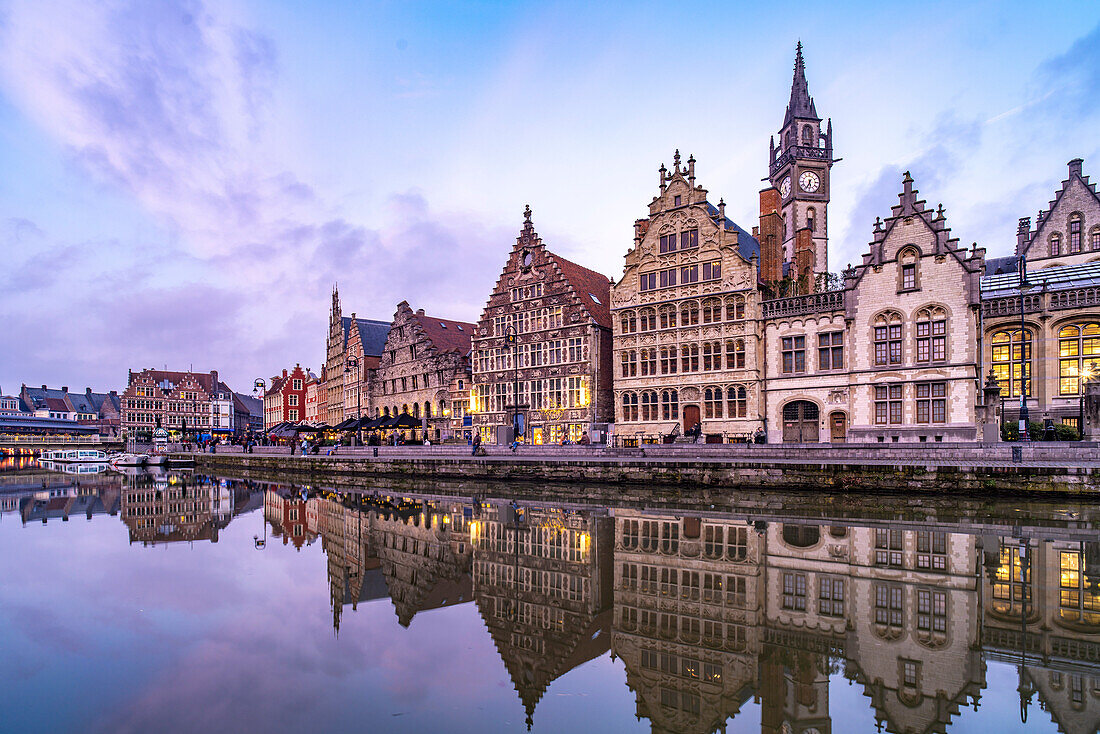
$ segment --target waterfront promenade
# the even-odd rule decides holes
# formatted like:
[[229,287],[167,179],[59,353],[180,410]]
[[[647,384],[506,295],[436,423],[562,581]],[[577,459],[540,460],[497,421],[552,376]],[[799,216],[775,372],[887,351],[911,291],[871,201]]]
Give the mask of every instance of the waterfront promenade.
[[236,447],[221,447],[216,454],[190,454],[200,469],[214,471],[243,471],[275,479],[317,481],[337,477],[392,477],[464,480],[626,484],[668,488],[784,489],[877,492],[974,492],[987,493],[1046,492],[1100,494],[1100,447],[1094,444],[1038,444],[1019,446],[1018,462],[1013,460],[1013,444],[981,445],[785,445],[746,446],[732,445],[654,445],[633,449],[575,446],[522,447],[514,455],[508,447],[488,446],[485,457],[472,457],[466,446],[342,447],[336,455],[291,455],[288,447],[256,447],[251,455]]

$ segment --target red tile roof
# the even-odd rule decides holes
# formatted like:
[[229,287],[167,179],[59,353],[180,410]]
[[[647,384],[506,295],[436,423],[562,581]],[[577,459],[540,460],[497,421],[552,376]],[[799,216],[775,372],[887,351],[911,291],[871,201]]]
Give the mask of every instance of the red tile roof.
[[611,280],[605,276],[548,251],[548,253],[558,265],[567,281],[571,284],[576,294],[600,326],[611,329],[612,324],[609,305]]
[[[207,394],[211,395],[216,391],[212,383],[212,375],[208,372],[190,373],[179,371],[147,370],[135,374],[135,376],[151,377],[157,385],[166,380],[177,386],[182,382],[187,375],[191,375]],[[217,389],[226,392],[231,392],[230,388],[219,380]]]
[[71,409],[64,399],[47,397],[45,400],[46,405],[49,410],[64,412],[70,412]]
[[457,352],[463,355],[467,354],[471,349],[471,337],[476,326],[470,323],[438,318],[416,312],[415,316],[422,330],[431,341],[439,352]]

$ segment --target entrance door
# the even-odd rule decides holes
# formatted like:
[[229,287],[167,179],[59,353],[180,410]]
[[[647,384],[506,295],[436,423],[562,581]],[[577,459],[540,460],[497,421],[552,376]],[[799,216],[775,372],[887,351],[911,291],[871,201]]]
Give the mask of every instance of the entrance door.
[[783,441],[787,443],[812,443],[818,441],[819,431],[818,421],[819,417],[818,407],[814,403],[807,401],[794,401],[784,406],[783,411]]
[[846,415],[842,412],[835,412],[830,415],[831,443],[846,443]]
[[683,409],[683,431],[685,435],[698,423],[700,423],[700,408],[696,405],[686,405]]

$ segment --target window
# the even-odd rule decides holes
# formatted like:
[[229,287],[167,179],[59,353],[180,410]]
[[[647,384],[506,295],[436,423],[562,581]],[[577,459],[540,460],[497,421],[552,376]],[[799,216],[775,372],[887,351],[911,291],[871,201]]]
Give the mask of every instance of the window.
[[292,389],[297,391],[302,390],[303,386],[303,381],[296,378],[292,380]]
[[291,394],[288,397],[288,406],[298,406],[298,399],[299,395]]
[[702,347],[702,352],[703,358],[702,367],[703,371],[719,371],[722,367],[722,343],[717,341],[712,342],[705,342]]
[[1081,378],[1087,379],[1100,373],[1100,324],[1093,323],[1064,326],[1059,332],[1060,379],[1059,384],[1059,395],[1079,395]]
[[623,312],[620,319],[621,333],[625,334],[635,333],[637,329],[637,325],[634,311]]
[[904,623],[904,588],[896,585],[880,584],[874,584],[875,598],[875,623],[887,628],[888,635],[893,636],[901,633]]
[[903,386],[899,383],[887,385],[875,385],[874,391],[875,425],[902,424],[902,402]]
[[657,404],[658,406],[657,395],[656,391],[644,391],[641,396],[641,420],[646,421],[650,421],[657,420],[658,416]]
[[673,328],[677,327],[677,309],[673,306],[666,306],[661,309],[660,314],[660,329]]
[[666,390],[662,392],[662,420],[677,420],[679,416],[678,395],[678,390]]
[[622,371],[621,369],[622,377],[633,377],[637,375],[637,353],[633,351],[624,351],[621,355]]
[[648,348],[641,350],[641,375],[646,376],[657,375],[657,348]]
[[702,268],[702,280],[706,281],[713,280],[721,279],[721,261],[714,261],[712,262],[703,263]]
[[820,577],[818,581],[819,586],[818,603],[818,611],[822,616],[833,617],[844,617],[844,579],[829,577]]
[[697,283],[699,279],[699,270],[698,265],[682,266],[680,273],[680,280],[681,284]]
[[677,368],[678,360],[676,347],[663,347],[660,351],[660,362],[661,374],[673,374],[677,373]]
[[875,532],[875,563],[879,566],[903,568],[903,531],[879,528]]
[[654,272],[652,273],[641,274],[639,277],[640,281],[639,287],[640,291],[646,291],[656,289],[656,282],[657,274]]
[[747,413],[747,394],[745,386],[732,386],[727,389],[727,405],[729,418],[745,418]]
[[680,249],[695,248],[699,246],[699,234],[698,229],[691,229],[680,233]]
[[659,287],[663,288],[675,286],[676,284],[676,269],[667,269],[659,272]]
[[902,266],[902,290],[911,290],[916,288],[916,264],[907,264]]
[[691,345],[683,345],[681,348],[681,372],[695,372],[699,371],[699,347],[696,343]]
[[288,412],[288,419],[291,421],[298,421],[299,411],[296,409],[290,409]]
[[805,372],[805,336],[793,336],[791,337],[783,337],[781,342],[782,348],[782,373],[786,374],[801,373]]
[[895,312],[888,312],[877,317],[874,322],[873,331],[873,337],[875,361],[876,366],[902,365],[902,339],[903,331],[901,321],[901,315]]
[[[724,552],[724,530],[723,526],[707,525],[704,528],[704,555],[709,558],[716,559],[721,558]],[[721,582],[719,576],[718,588],[721,589]]]
[[743,296],[737,296],[726,299],[726,320],[741,320],[745,318],[745,300]]
[[697,302],[687,302],[681,308],[681,326],[686,326],[697,325],[699,322],[699,307]]
[[816,232],[816,213],[814,208],[810,207],[807,211],[807,225],[808,229],[812,232]]
[[1061,234],[1056,232],[1050,235],[1049,240],[1050,256],[1057,256],[1061,254]]
[[[1002,397],[1019,397],[1022,386],[1027,396],[1031,394],[1030,384],[1032,352],[1031,331],[1026,331],[1021,345],[1020,329],[1005,331],[998,331],[992,335],[992,369],[1000,387]],[[1024,354],[1021,358],[1021,348]]]
[[843,332],[818,333],[818,369],[823,371],[844,369],[843,351]]
[[745,344],[744,340],[731,340],[726,342],[726,369],[740,369],[745,367]]
[[993,576],[993,596],[992,607],[994,611],[1002,615],[1021,616],[1025,607],[1032,600],[1030,567],[1023,566],[1020,561],[1019,547],[1003,546],[1000,551],[999,565]]
[[946,312],[939,308],[921,310],[917,315],[916,332],[916,362],[923,363],[946,360]]
[[719,387],[707,387],[704,391],[704,418],[710,419],[723,417],[723,390]]
[[1085,581],[1086,575],[1096,575],[1092,568],[1086,568],[1089,564],[1080,551],[1060,551],[1059,615],[1064,621],[1092,626],[1100,625],[1100,592],[1096,591],[1096,586]]
[[917,567],[921,569],[941,571],[946,571],[946,532],[917,531]]
[[916,423],[946,423],[946,382],[923,382],[915,385],[916,398]]
[[639,331],[648,331],[655,330],[657,322],[656,312],[651,308],[641,310],[639,321]]
[[941,591],[917,589],[917,629],[921,631],[939,633],[946,633],[947,610],[946,593]]
[[901,678],[903,686],[911,688],[915,688],[919,685],[920,669],[920,663],[912,660],[899,660],[901,671]]
[[659,242],[659,253],[665,253],[674,252],[676,249],[677,235],[674,233],[671,234],[661,235]]
[[1081,252],[1082,221],[1080,213],[1075,213],[1071,215],[1069,222],[1069,233],[1067,254],[1075,254]]
[[681,195],[675,195],[674,198],[674,206],[678,207],[681,206],[682,199]]
[[806,611],[806,578],[805,574],[790,572],[783,572],[783,585],[782,608],[787,610]]
[[1090,242],[1090,249],[1093,251],[1100,251],[1100,227],[1096,227],[1091,231]]
[[805,146],[813,146],[813,128],[809,125],[805,125],[802,129],[802,144]]
[[722,320],[722,304],[720,300],[716,299],[708,299],[703,302],[702,311],[702,324],[719,322]]

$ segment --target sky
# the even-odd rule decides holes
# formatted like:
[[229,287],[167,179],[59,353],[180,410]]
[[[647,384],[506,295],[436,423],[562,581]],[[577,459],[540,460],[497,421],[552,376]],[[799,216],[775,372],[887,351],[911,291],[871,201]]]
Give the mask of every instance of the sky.
[[294,364],[320,370],[331,294],[337,283],[345,313],[389,320],[402,299],[439,317],[477,321],[530,205],[536,229],[550,249],[617,280],[638,219],[658,190],[657,169],[678,150],[697,159],[697,182],[746,230],[756,223],[770,135],[777,133],[789,95],[795,44],[804,44],[809,87],[819,114],[833,121],[836,153],[829,218],[830,270],[860,261],[876,217],[889,215],[907,169],[931,207],[943,202],[953,235],[986,248],[989,257],[1013,254],[1017,219],[1046,208],[1073,157],[1083,157],[1085,173],[1100,177],[1100,8],[1095,2],[987,2],[742,4],[738,3],[551,3],[190,0],[10,0],[0,3],[0,386],[9,395],[21,384],[124,390],[129,368],[214,369],[237,391]]

